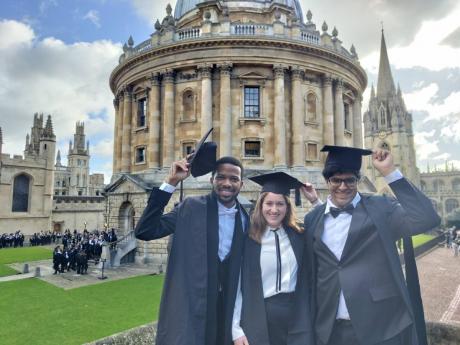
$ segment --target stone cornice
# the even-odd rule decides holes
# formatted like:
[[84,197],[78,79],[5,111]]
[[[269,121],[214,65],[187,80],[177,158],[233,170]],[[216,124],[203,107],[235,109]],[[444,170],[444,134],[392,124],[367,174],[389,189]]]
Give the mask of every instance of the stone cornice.
[[[246,37],[220,37],[218,38],[212,37],[210,38],[202,38],[195,40],[191,40],[184,42],[176,42],[149,50],[142,54],[129,58],[113,70],[110,77],[110,88],[114,91],[119,78],[137,65],[141,64],[150,59],[164,55],[173,54],[177,54],[184,51],[191,51],[202,48],[209,48],[213,47],[218,48],[222,46],[246,47],[250,46],[255,47],[267,47],[283,49],[290,49],[296,52],[300,52],[310,54],[317,57],[326,59],[336,64],[341,64],[352,72],[363,89],[367,86],[367,77],[363,68],[354,61],[327,48],[310,44],[304,42],[278,38]],[[267,62],[270,61],[271,57],[267,57]]]

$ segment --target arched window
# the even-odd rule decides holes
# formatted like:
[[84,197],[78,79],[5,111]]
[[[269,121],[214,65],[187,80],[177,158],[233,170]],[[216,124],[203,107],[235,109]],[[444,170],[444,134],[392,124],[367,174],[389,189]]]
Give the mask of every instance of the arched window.
[[183,116],[183,120],[187,121],[194,120],[195,118],[195,99],[194,94],[192,90],[188,89],[188,90],[184,91],[182,97]]
[[15,177],[13,185],[13,197],[12,212],[28,212],[29,198],[30,178],[23,174],[22,174]]
[[435,192],[444,190],[445,185],[444,182],[445,181],[439,180],[435,180],[433,183],[433,188]]
[[459,203],[458,200],[454,199],[447,199],[445,203],[446,211],[446,213],[450,213],[451,212],[459,207]]
[[386,114],[384,109],[383,106],[380,110],[380,123],[382,126],[386,126]]
[[425,182],[423,181],[421,181],[421,189],[422,191],[426,191],[427,189],[426,190],[427,187]]
[[316,121],[317,119],[317,98],[315,94],[313,93],[309,93],[307,96],[307,120],[310,121]]
[[454,181],[453,179],[452,185],[452,189],[455,191],[460,191],[460,179],[455,179]]

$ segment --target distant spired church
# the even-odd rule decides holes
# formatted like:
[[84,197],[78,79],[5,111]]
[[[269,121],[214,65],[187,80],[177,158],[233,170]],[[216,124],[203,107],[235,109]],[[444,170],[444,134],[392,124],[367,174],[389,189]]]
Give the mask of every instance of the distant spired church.
[[[204,132],[213,127],[212,140],[218,143],[219,156],[232,155],[242,160],[248,176],[274,170],[286,171],[303,180],[313,181],[325,194],[326,186],[321,175],[323,164],[319,150],[326,144],[363,147],[363,136],[361,110],[362,95],[367,85],[367,79],[353,44],[348,50],[343,46],[335,27],[330,31],[325,21],[318,29],[309,10],[304,18],[299,0],[210,1],[198,0],[178,0],[174,10],[168,5],[164,19],[155,23],[155,30],[147,40],[135,45],[131,37],[124,46],[122,54],[110,77],[110,86],[114,95],[115,114],[113,176],[111,185],[107,187],[109,216],[109,225],[127,234],[133,229],[145,206],[151,189],[161,184],[172,162],[182,158],[193,149]],[[210,185],[209,176],[197,179],[189,178],[184,182],[185,196],[209,192]],[[164,260],[165,252],[159,256],[163,243],[139,243],[138,258]],[[256,200],[260,188],[246,180],[241,195],[243,201]]]
[[90,164],[89,143],[85,144],[84,123],[77,123],[73,146],[69,144],[68,166],[62,166],[60,152],[58,152],[55,165],[56,147],[56,137],[54,133],[52,121],[49,114],[45,124],[43,114],[35,113],[31,130],[26,136],[24,155],[11,155],[2,152],[3,147],[3,134],[0,127],[0,205],[0,233],[9,233],[20,230],[26,235],[30,235],[36,232],[53,230],[60,231],[77,229],[82,230],[103,229],[106,222],[104,215],[105,203],[102,194],[104,190],[104,174],[89,174]]
[[90,174],[90,164],[89,141],[85,142],[84,122],[77,122],[76,125],[73,143],[69,141],[68,158],[68,166],[62,165],[60,151],[57,153],[55,169],[55,182],[54,195],[59,196],[101,196],[104,189],[104,174]]
[[21,229],[23,233],[30,234],[38,231],[51,229],[51,221],[52,199],[54,180],[54,161],[56,146],[56,137],[54,133],[51,116],[47,117],[46,124],[42,114],[35,113],[31,133],[26,135],[26,142],[23,156],[19,155],[12,156],[2,152],[3,139],[0,131],[0,206],[0,233],[6,232],[10,233]]
[[[374,86],[372,86],[369,104],[369,108],[364,114],[364,137],[365,147],[372,148],[380,147],[391,151],[395,160],[395,164],[410,181],[419,186],[420,186],[420,175],[419,170],[416,165],[416,156],[414,142],[414,135],[412,125],[412,115],[407,111],[400,87],[396,89],[392,75],[383,31],[382,30],[379,69],[376,94]],[[389,192],[387,185],[382,177],[373,167],[369,158],[366,158],[367,162],[364,167],[365,173],[374,184],[378,192]]]

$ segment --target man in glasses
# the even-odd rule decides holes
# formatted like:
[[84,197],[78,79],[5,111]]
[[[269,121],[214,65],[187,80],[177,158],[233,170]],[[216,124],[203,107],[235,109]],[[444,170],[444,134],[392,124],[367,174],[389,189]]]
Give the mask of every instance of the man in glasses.
[[[414,312],[401,267],[395,243],[398,239],[427,231],[438,225],[441,221],[428,198],[408,181],[394,165],[391,153],[381,149],[373,151],[347,147],[333,146],[325,146],[321,151],[328,152],[323,173],[329,189],[329,195],[325,203],[317,207],[305,217],[305,226],[312,270],[312,284],[316,339],[317,345],[413,345],[424,344],[418,342],[414,326]],[[384,196],[366,196],[358,193],[362,155],[372,155],[373,166],[385,179],[397,198],[395,199]],[[308,199],[314,201],[316,193],[314,190]]]

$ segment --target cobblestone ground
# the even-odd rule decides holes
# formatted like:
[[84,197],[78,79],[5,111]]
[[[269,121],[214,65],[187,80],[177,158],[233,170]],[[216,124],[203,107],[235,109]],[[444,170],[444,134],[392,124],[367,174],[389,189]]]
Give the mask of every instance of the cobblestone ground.
[[460,326],[460,256],[455,258],[452,249],[444,248],[438,248],[417,259],[417,263],[420,279],[421,288],[425,311],[425,316],[427,321],[434,321],[446,323],[453,325]]

